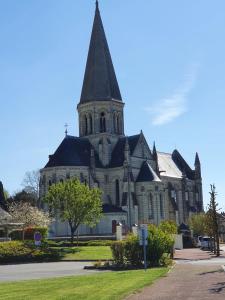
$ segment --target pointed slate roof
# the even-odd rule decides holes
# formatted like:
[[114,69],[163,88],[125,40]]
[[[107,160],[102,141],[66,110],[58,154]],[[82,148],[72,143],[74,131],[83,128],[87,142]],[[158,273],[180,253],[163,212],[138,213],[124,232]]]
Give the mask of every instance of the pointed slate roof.
[[160,182],[161,181],[158,177],[157,175],[152,168],[150,164],[146,161],[144,162],[143,163],[137,179],[136,181],[139,182],[147,182],[156,181]]
[[200,165],[200,161],[198,153],[196,151],[195,162],[195,166],[199,166]]
[[84,103],[92,101],[96,101],[115,100],[122,101],[122,99],[113,65],[104,29],[100,14],[98,5],[98,1],[96,1],[96,8],[95,15],[91,37],[88,56],[84,78],[82,91],[80,101],[80,103]]
[[118,167],[123,166],[124,161],[125,157],[124,156],[124,152],[126,144],[126,140],[128,140],[128,142],[130,150],[130,154],[132,155],[139,140],[140,136],[140,134],[137,134],[139,135],[135,135],[126,137],[120,137],[114,149],[113,148],[112,156],[110,164],[110,167]]

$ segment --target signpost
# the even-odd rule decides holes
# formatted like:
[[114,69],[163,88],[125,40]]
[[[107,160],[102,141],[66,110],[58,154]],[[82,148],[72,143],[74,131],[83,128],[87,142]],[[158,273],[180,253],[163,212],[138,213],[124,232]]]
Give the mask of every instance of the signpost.
[[139,245],[142,246],[143,246],[144,258],[144,262],[145,272],[147,268],[146,251],[146,247],[148,243],[147,239],[148,237],[148,232],[147,225],[143,224],[141,226],[140,224],[139,233]]

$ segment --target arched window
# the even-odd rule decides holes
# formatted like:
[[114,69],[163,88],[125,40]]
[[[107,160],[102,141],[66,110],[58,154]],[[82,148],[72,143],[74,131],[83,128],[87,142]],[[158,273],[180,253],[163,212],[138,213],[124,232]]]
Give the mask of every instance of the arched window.
[[89,116],[89,133],[92,134],[93,132],[93,121],[91,113]]
[[86,114],[84,117],[84,124],[85,122],[84,126],[85,126],[84,130],[84,134],[87,135],[88,133],[88,120]]
[[117,125],[117,132],[119,135],[120,131],[120,117],[118,114],[116,119]]
[[106,132],[106,119],[105,114],[103,111],[100,116],[100,132]]
[[161,193],[160,196],[160,215],[162,219],[164,216],[164,210],[163,201],[163,197]]
[[118,130],[117,129],[117,117],[116,113],[114,113],[113,118],[114,134],[115,132],[116,134]]
[[116,196],[116,205],[119,206],[120,206],[120,191],[119,182],[118,178],[115,182]]
[[150,193],[148,201],[148,205],[149,219],[154,219],[154,213],[153,198],[151,193]]
[[52,185],[52,181],[50,179],[48,183],[49,187]]

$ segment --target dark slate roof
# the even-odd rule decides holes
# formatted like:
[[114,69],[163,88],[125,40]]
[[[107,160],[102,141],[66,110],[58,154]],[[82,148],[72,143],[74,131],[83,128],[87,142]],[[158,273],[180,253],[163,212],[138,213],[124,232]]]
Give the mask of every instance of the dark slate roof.
[[113,100],[113,99],[117,100],[122,101],[122,99],[119,88],[111,57],[107,41],[102,22],[97,1],[93,27],[91,37],[88,56],[84,78],[82,91],[80,101],[82,103],[93,101]]
[[150,164],[146,161],[144,162],[143,162],[142,166],[136,181],[139,182],[160,181],[160,180],[152,168]]
[[[86,138],[82,138],[70,136],[66,136],[55,152],[54,154],[49,156],[49,160],[45,167],[46,168],[50,167],[63,166],[90,166],[90,159],[91,145],[88,139]],[[96,166],[100,167],[101,165],[98,158],[96,152],[95,154],[96,162]]]
[[103,213],[115,213],[119,212],[126,213],[126,211],[125,211],[121,208],[113,205],[107,204],[103,204],[102,209],[103,207]]
[[190,179],[194,180],[195,178],[195,172],[191,169],[187,163],[178,151],[179,150],[174,150],[172,154],[172,158],[174,162],[180,171],[186,175],[188,179]]
[[[126,137],[120,137],[112,153],[112,158],[110,163],[110,167],[119,167],[123,165],[124,161],[124,152],[126,141]],[[140,134],[136,135],[127,137],[130,150],[130,154],[132,155],[134,151],[140,137]]]

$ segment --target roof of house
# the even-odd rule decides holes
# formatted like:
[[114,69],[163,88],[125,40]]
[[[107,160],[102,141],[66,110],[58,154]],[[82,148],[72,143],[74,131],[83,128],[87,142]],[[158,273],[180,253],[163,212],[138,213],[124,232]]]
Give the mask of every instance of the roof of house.
[[150,164],[146,161],[144,162],[143,162],[142,166],[136,181],[139,182],[145,182],[154,181],[159,182],[161,181],[157,175],[152,168]]
[[12,219],[12,216],[10,214],[0,207],[0,224],[10,220]]
[[113,65],[104,29],[99,10],[97,1],[95,15],[92,32],[85,72],[82,91],[80,101],[80,103],[84,103],[92,101],[98,101],[115,100],[122,101],[122,99],[119,87]]

